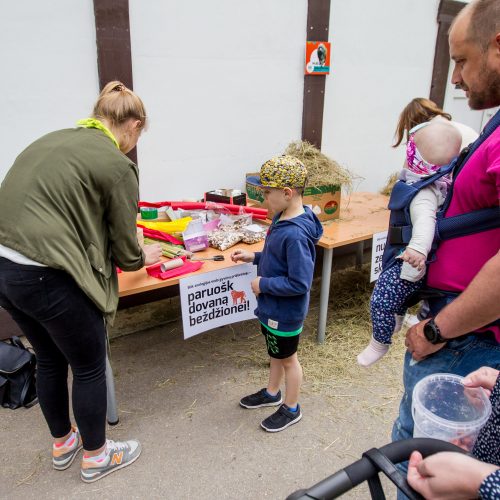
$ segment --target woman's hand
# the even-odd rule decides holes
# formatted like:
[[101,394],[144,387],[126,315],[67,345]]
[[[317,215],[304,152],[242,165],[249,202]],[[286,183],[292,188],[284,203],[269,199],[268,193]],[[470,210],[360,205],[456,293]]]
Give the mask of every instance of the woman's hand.
[[498,370],[485,366],[471,373],[465,377],[463,381],[463,385],[467,387],[482,387],[487,393],[490,397],[492,389],[495,385],[497,380],[500,373]]
[[477,498],[480,486],[486,477],[499,468],[495,466],[481,462],[467,455],[453,452],[441,452],[423,459],[422,455],[415,450],[410,456],[407,479],[410,486],[429,500],[457,500]]
[[236,263],[236,262],[241,261],[247,263],[251,263],[254,261],[255,255],[253,252],[238,249],[231,253],[230,257],[232,261]]
[[144,245],[143,250],[145,254],[145,258],[144,265],[148,266],[159,262],[162,255],[162,246],[158,243],[148,245]]
[[404,261],[409,263],[412,267],[416,268],[421,271],[425,268],[426,259],[425,255],[411,248],[406,247],[405,251],[398,257]]

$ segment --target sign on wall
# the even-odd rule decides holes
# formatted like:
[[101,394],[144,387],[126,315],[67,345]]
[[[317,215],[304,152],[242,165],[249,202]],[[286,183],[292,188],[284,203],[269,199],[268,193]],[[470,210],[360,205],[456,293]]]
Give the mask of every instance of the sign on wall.
[[305,70],[305,74],[318,75],[322,75],[329,74],[330,70],[330,50],[331,46],[330,42],[321,42],[307,41],[306,44]]
[[228,324],[234,323],[254,318],[254,311],[257,305],[256,298],[251,289],[251,282],[256,276],[256,266],[249,264],[244,264],[202,274],[195,275],[181,279],[179,283],[184,335],[186,339],[205,331]]
[[371,269],[370,282],[376,281],[378,278],[382,270],[382,259],[385,248],[387,236],[387,231],[382,232],[373,234],[372,245],[372,252]]

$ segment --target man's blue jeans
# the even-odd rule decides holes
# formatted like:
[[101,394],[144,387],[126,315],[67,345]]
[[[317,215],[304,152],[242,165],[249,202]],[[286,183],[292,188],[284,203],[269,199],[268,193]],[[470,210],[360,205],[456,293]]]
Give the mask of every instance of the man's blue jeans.
[[[413,421],[411,409],[413,389],[417,382],[426,376],[437,373],[452,373],[457,375],[464,376],[483,366],[487,366],[500,369],[500,347],[492,334],[482,334],[478,336],[471,335],[450,341],[440,350],[422,361],[416,362],[412,359],[411,354],[407,351],[405,355],[403,376],[404,392],[400,405],[399,414],[393,426],[392,435],[392,441],[407,439],[413,437]],[[406,475],[407,469],[407,462],[398,465],[398,469]],[[399,493],[398,498],[407,498]]]

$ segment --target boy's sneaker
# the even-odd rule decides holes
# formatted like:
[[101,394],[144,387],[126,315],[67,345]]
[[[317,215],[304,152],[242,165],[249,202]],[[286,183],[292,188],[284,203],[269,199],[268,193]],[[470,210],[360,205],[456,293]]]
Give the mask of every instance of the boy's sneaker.
[[140,456],[141,450],[141,446],[139,442],[135,440],[131,440],[122,442],[116,442],[111,440],[107,440],[105,454],[105,458],[98,460],[93,460],[90,458],[85,458],[82,460],[81,473],[81,479],[85,482],[90,483],[98,480],[115,471],[125,467],[131,464]]
[[265,387],[258,392],[245,397],[240,400],[240,406],[250,409],[273,406],[277,406],[282,403],[281,390],[274,396],[269,395]]
[[65,470],[70,467],[79,451],[82,449],[82,440],[79,432],[76,427],[72,427],[72,431],[75,435],[68,445],[63,444],[59,446],[53,444],[52,456],[53,468],[60,471]]
[[290,411],[289,407],[283,403],[278,410],[273,414],[265,419],[261,423],[261,427],[265,430],[269,432],[278,432],[285,429],[290,426],[298,422],[302,417],[300,405],[297,405],[297,410],[294,412]]

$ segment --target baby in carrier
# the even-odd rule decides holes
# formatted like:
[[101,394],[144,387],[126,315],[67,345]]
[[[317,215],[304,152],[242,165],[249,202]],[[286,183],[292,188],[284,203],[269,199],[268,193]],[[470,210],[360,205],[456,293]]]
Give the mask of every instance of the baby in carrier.
[[[434,237],[437,210],[443,204],[451,179],[445,175],[428,186],[421,189],[412,200],[410,206],[410,214],[412,225],[412,233],[410,242],[393,265],[384,268],[377,281],[373,291],[370,303],[372,326],[372,338],[366,348],[358,355],[357,360],[360,365],[367,367],[374,363],[387,352],[391,343],[392,335],[401,329],[406,310],[404,306],[406,299],[423,285],[426,268],[426,262]],[[400,174],[399,181],[412,184],[437,172],[440,167],[449,163],[459,154],[461,145],[461,133],[452,125],[443,121],[433,121],[418,125],[410,130],[406,153],[406,164]]]

